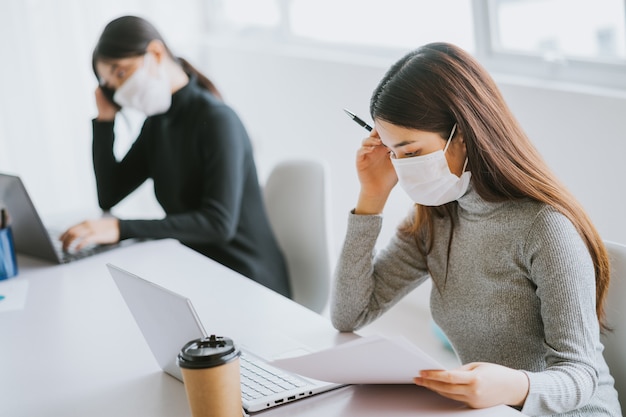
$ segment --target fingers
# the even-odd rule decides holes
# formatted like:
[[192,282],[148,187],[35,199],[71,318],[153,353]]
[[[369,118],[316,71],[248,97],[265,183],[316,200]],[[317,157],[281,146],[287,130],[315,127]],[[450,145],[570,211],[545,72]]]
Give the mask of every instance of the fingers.
[[358,155],[365,155],[373,153],[380,153],[381,155],[388,154],[389,152],[388,148],[383,144],[380,138],[374,136],[370,136],[362,140],[361,146],[358,151]]
[[86,245],[90,242],[86,242],[92,232],[90,226],[88,222],[83,222],[79,224],[74,226],[73,226],[63,233],[59,238],[62,243],[63,250],[67,251],[74,246],[76,250],[78,250]]
[[384,146],[376,130],[377,129],[373,129],[369,136],[362,140],[362,146]]
[[96,104],[98,111],[98,115],[97,119],[101,121],[113,121],[119,108],[107,97],[101,87],[98,87],[95,92],[95,96]]
[[74,247],[74,250],[79,251],[84,248],[90,245],[96,244],[97,240],[95,235],[88,235],[88,236],[81,238],[78,242]]
[[425,387],[440,393],[460,393],[466,389],[465,385],[469,384],[472,381],[467,372],[463,373],[455,373],[452,371],[421,371],[419,377],[414,378],[414,382],[418,385]]
[[463,366],[455,370],[422,370],[419,377],[413,378],[416,384],[432,390],[451,399],[461,400],[465,399],[469,393],[474,394],[474,387],[476,383],[476,375],[473,371],[479,364],[472,363]]
[[417,376],[414,380],[415,384],[429,389],[438,393],[445,396],[449,397],[452,395],[461,396],[465,397],[470,386],[469,384],[458,384],[426,379]]
[[382,142],[380,138],[369,136],[362,140],[361,146],[367,148],[371,147],[382,146]]
[[471,372],[472,368],[468,368],[466,364],[465,366],[461,367],[456,370],[424,370],[420,372],[420,378],[427,380],[434,381],[451,384],[466,384],[471,382],[474,376]]

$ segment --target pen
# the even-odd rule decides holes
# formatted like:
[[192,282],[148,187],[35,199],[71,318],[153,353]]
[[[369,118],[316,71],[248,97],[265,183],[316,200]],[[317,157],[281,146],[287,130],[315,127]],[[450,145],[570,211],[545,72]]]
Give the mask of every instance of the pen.
[[7,225],[7,213],[5,208],[1,208],[3,209],[0,209],[0,229],[4,229]]
[[373,128],[368,124],[353,113],[346,109],[343,109],[346,114],[353,120],[358,124],[363,127],[368,131],[372,131]]

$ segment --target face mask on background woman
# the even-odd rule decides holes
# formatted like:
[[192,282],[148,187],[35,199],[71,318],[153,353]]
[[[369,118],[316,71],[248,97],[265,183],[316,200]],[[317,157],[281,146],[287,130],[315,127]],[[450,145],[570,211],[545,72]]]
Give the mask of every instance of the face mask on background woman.
[[116,91],[113,98],[116,103],[123,107],[130,107],[140,111],[149,116],[164,113],[170,108],[172,99],[170,83],[163,65],[158,64],[153,54],[147,52],[144,56],[143,65],[136,70]]

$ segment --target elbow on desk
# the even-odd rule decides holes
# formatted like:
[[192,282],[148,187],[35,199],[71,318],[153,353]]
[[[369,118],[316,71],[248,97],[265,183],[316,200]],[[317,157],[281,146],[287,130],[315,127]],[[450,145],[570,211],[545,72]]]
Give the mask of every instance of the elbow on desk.
[[106,211],[110,211],[115,205],[121,201],[122,200],[106,193],[100,192],[98,192],[98,204],[101,210]]
[[197,243],[228,244],[236,237],[238,229],[238,224],[237,217],[229,210],[215,203],[209,207],[204,207],[196,211],[189,213],[186,222],[189,221],[188,226],[192,224],[194,225],[192,233],[186,237],[189,242]]
[[177,238],[185,243],[196,244],[227,245],[237,236],[237,225],[229,216],[217,216],[213,218],[201,215],[199,216],[193,214],[194,221],[180,228],[181,232]]
[[331,307],[331,312],[330,316],[333,327],[337,330],[341,332],[352,332],[359,329],[358,320],[349,319],[343,314],[335,308]]

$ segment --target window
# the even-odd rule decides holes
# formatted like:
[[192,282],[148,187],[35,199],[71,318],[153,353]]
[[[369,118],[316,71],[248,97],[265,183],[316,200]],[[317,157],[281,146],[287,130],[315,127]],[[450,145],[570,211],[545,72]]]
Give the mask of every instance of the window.
[[262,28],[272,28],[280,25],[281,21],[280,8],[277,0],[226,0],[215,2],[216,7],[213,12],[218,14],[217,19],[221,21],[230,31],[246,31],[247,29]]
[[340,45],[356,45],[409,50],[425,43],[445,40],[456,44],[468,50],[474,50],[471,1],[448,0],[428,1],[384,0],[291,0],[288,17],[293,35],[305,39]]
[[475,22],[480,29],[476,31],[477,42],[480,46],[479,58],[491,70],[508,74],[532,76],[539,79],[615,88],[626,90],[626,14],[623,0],[514,0],[474,0]]
[[353,52],[382,57],[395,57],[422,44],[434,41],[446,41],[454,43],[474,54],[490,71],[507,74],[529,76],[539,79],[626,89],[626,0],[411,0],[212,0],[213,10],[211,33],[245,41],[264,41],[282,45],[313,46],[327,50]]
[[436,41],[450,41],[472,52],[475,48],[474,44],[471,0],[439,0],[435,2],[426,0],[240,0],[212,0],[215,6],[212,11],[219,15],[214,19],[212,33],[254,41],[264,38],[276,43],[320,46],[333,49],[349,49],[353,51],[380,54],[391,53],[396,57],[399,50],[407,51],[425,43]]
[[493,0],[491,4],[492,28],[493,26],[492,40],[494,51],[505,53],[512,53],[533,55],[548,61],[573,59],[613,63],[623,62],[626,58],[625,12],[623,0],[533,0],[529,1]]

